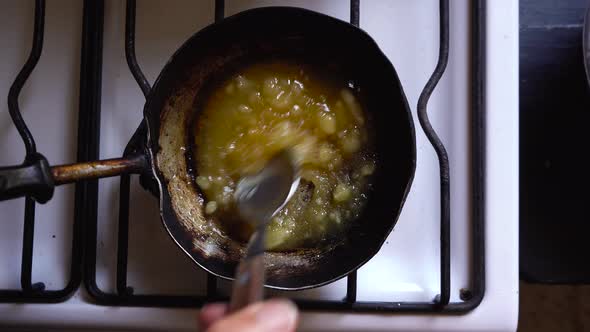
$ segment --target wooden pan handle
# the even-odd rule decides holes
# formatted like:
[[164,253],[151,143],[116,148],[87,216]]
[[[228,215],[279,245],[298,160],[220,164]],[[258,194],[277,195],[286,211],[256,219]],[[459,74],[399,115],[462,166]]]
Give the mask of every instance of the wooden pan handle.
[[55,185],[67,184],[81,180],[109,177],[115,176],[128,173],[136,173],[141,171],[147,167],[147,162],[144,154],[131,156],[126,158],[118,158],[72,164],[52,166],[51,171]]

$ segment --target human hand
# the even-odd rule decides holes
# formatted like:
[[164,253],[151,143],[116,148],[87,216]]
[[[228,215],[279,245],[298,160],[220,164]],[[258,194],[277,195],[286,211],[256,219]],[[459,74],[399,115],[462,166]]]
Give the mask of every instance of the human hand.
[[216,303],[205,305],[199,313],[198,320],[200,328],[208,332],[294,332],[297,326],[298,320],[298,312],[297,308],[291,301],[284,299],[272,299],[266,301],[254,303],[234,313],[228,314],[228,306],[224,303]]

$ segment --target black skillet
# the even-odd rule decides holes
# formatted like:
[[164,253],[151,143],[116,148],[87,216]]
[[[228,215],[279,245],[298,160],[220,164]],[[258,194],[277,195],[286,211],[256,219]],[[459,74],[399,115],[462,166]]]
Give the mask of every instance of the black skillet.
[[198,118],[197,100],[207,86],[230,68],[236,68],[254,61],[287,58],[328,68],[352,82],[367,114],[374,135],[378,166],[368,202],[360,217],[340,240],[318,248],[308,248],[287,252],[265,253],[266,286],[279,289],[294,290],[320,286],[341,278],[358,268],[376,254],[395,224],[411,185],[415,170],[416,153],[414,128],[410,111],[399,80],[392,65],[367,33],[345,22],[304,9],[281,7],[268,7],[246,11],[209,26],[195,34],[180,47],[163,69],[151,90],[144,108],[144,121],[148,129],[139,153],[128,158],[50,167],[43,156],[37,155],[20,166],[0,168],[0,200],[30,195],[43,204],[51,198],[54,186],[81,180],[131,173],[142,173],[155,179],[151,186],[159,197],[161,218],[172,239],[202,268],[220,277],[231,279],[245,247],[230,238],[203,216],[203,206],[194,180],[195,172],[188,162],[192,121]]

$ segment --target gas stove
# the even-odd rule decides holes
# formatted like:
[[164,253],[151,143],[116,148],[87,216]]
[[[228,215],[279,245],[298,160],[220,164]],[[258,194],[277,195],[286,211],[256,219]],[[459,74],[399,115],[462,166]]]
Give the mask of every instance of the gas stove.
[[[448,153],[448,159],[431,144],[424,130],[416,127],[418,160],[415,179],[397,225],[378,254],[356,272],[326,286],[298,292],[268,291],[267,295],[292,297],[303,311],[301,330],[515,331],[518,310],[518,1],[456,0],[445,10],[448,0],[415,2],[411,1],[177,1],[171,4],[157,1],[52,1],[46,4],[41,0],[5,2],[0,18],[9,29],[1,30],[0,95],[6,95],[32,49],[41,52],[29,78],[16,79],[24,85],[17,100],[23,117],[37,143],[37,149],[53,164],[121,156],[142,118],[144,95],[171,54],[193,33],[219,19],[253,7],[281,5],[309,8],[358,25],[373,37],[396,68],[418,124],[418,100],[432,91],[426,110],[435,131]],[[231,284],[197,268],[171,240],[160,223],[156,198],[141,187],[137,176],[96,180],[57,188],[52,201],[40,206],[27,199],[0,202],[0,303],[0,325],[4,329],[35,328],[127,330],[195,330],[194,313],[203,303],[226,298]],[[0,166],[22,163],[24,147],[5,105],[0,111]],[[438,85],[426,85],[438,64],[441,69],[447,53],[438,46],[448,44],[448,63]],[[445,194],[446,165],[449,169],[449,195]]]

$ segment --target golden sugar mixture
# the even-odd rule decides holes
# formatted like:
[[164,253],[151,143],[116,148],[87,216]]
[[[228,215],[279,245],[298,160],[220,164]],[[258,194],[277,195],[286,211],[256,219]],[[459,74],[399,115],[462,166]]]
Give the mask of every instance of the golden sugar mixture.
[[371,150],[365,115],[350,83],[336,79],[306,66],[284,63],[254,64],[238,71],[215,87],[202,105],[201,113],[194,123],[195,129],[193,158],[197,174],[196,182],[206,199],[205,213],[219,221],[231,235],[245,241],[252,230],[244,223],[236,222],[233,204],[233,192],[240,177],[260,170],[273,155],[287,147],[293,148],[302,170],[302,180],[297,192],[290,201],[273,219],[268,227],[267,244],[268,250],[287,250],[318,245],[321,241],[338,235],[359,215],[366,200],[371,176],[376,166]]

